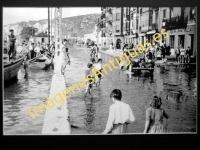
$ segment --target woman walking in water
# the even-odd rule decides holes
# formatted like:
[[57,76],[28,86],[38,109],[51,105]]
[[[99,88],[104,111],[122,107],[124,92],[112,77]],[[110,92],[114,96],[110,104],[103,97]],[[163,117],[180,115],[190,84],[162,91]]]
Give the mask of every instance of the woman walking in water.
[[[156,96],[154,96],[150,103],[150,107],[146,110],[146,120],[144,133],[166,133],[167,131],[167,124],[169,116],[168,116],[162,108],[160,108],[162,104],[161,102],[161,98],[159,98]],[[163,122],[163,118],[166,118],[166,123],[164,126]]]

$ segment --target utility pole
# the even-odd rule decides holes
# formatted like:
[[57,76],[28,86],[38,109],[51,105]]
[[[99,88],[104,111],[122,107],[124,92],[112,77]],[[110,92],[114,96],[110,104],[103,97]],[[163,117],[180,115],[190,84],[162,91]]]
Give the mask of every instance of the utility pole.
[[49,6],[48,9],[48,44],[50,44],[50,17]]
[[50,22],[51,26],[50,24],[51,28],[50,34],[51,32],[50,37],[50,41],[53,42],[52,39],[52,7],[51,9],[51,17]]
[[57,58],[57,52],[60,52],[62,44],[62,27],[61,29],[62,25],[61,27],[62,13],[62,9],[60,7],[56,7],[58,8],[55,8],[55,31],[54,29],[55,35],[55,51],[56,53],[55,58]]

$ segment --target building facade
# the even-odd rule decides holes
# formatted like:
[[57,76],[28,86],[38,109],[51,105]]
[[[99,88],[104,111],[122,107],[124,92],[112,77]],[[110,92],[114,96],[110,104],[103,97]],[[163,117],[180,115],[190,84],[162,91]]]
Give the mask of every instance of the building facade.
[[190,47],[193,55],[196,49],[196,41],[197,37],[196,30],[196,8],[194,7],[169,7],[167,8],[160,8],[160,15],[161,13],[160,19],[162,20],[163,24],[162,28],[163,27],[168,32],[169,36],[165,41],[166,44],[170,46],[172,54],[173,52],[173,55],[175,50],[178,46],[182,46],[185,49],[187,49],[187,47]]
[[170,46],[171,54],[174,55],[174,51],[178,46],[182,46],[184,48],[190,47],[194,55],[196,48],[196,41],[197,37],[196,30],[196,7],[102,7],[101,9],[102,13],[101,17],[98,21],[97,27],[100,29],[98,34],[101,39],[98,39],[99,43],[98,44],[104,45],[108,45],[112,42],[116,47],[117,49],[121,49],[120,43],[128,43],[126,44],[133,43],[134,46],[139,43],[143,44],[146,39],[150,44],[156,43],[153,38],[154,33],[160,33],[162,29],[165,29],[165,32],[168,32],[169,36],[170,37],[166,38],[162,35],[158,44],[161,45],[165,44]]

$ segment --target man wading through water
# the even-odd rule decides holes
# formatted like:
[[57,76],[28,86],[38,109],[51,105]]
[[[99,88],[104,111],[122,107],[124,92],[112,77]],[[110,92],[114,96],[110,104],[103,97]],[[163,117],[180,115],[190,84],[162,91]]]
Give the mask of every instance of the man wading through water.
[[16,38],[14,34],[13,35],[14,31],[12,28],[10,31],[10,35],[8,35],[8,43],[9,41],[8,46],[8,50],[9,60],[12,59],[16,58],[15,57],[16,51],[15,50],[15,46]]
[[68,63],[70,66],[70,59],[68,50],[67,45],[67,41],[68,40],[64,39],[62,49],[61,48],[62,52],[63,55],[62,56],[62,61],[61,74],[64,75],[66,66]]

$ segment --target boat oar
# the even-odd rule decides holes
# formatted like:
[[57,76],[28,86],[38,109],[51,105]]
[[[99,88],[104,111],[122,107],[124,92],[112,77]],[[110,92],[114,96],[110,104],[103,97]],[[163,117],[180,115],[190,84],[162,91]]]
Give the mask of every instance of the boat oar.
[[40,56],[38,56],[29,60],[29,62],[36,60],[38,58],[42,57],[42,55]]

